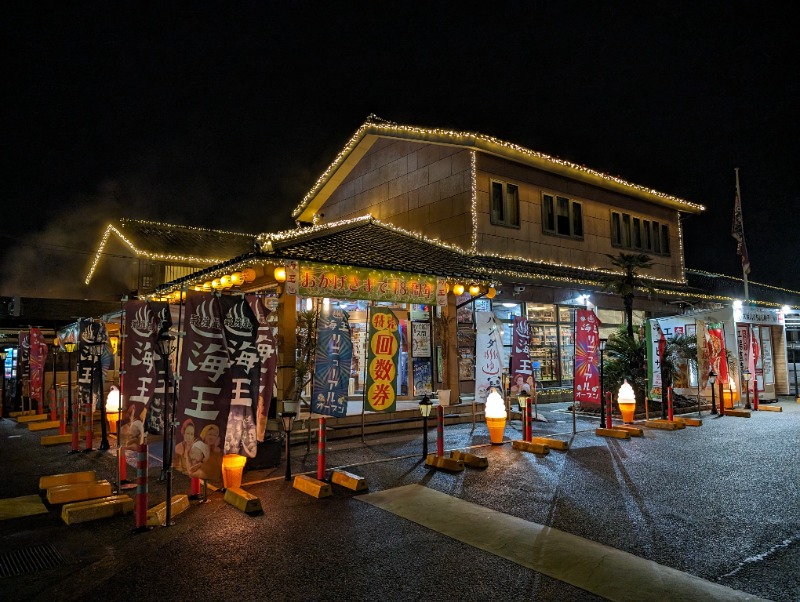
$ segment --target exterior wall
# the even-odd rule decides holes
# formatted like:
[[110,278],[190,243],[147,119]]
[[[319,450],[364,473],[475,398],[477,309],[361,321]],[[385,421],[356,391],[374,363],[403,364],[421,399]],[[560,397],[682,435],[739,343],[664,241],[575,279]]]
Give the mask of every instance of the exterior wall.
[[[476,185],[477,189],[478,233],[477,249],[479,253],[494,253],[583,267],[611,267],[606,254],[615,255],[620,252],[633,253],[638,251],[611,246],[611,208],[669,225],[670,233],[670,256],[651,254],[654,267],[646,273],[654,277],[682,279],[677,211],[657,206],[622,195],[570,180],[560,176],[486,155],[480,154],[477,161]],[[542,193],[565,196],[582,204],[584,237],[580,240],[544,233],[542,229]],[[519,185],[520,215],[520,228],[492,225],[490,220],[489,189],[491,178]]]
[[360,217],[369,214],[380,220],[414,232],[423,232],[427,235],[466,249],[470,247],[472,230],[470,152],[454,147],[380,139],[368,152],[321,208],[323,223]]

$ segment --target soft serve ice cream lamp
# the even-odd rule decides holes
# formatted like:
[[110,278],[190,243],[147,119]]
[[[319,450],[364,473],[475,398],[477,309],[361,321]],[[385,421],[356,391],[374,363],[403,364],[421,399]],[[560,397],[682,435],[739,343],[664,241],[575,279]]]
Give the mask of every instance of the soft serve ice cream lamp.
[[487,397],[485,405],[485,417],[490,436],[491,443],[495,445],[503,444],[503,439],[507,416],[504,402],[500,394],[492,387]]

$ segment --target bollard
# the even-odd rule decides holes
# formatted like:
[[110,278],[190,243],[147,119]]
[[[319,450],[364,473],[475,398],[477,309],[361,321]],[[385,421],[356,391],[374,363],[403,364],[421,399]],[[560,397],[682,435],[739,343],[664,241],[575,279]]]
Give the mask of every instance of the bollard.
[[137,467],[135,517],[135,528],[134,532],[140,533],[148,530],[147,522],[148,490],[148,448],[146,443],[138,446],[137,459]]
[[439,405],[437,407],[437,456],[444,456],[444,413],[443,406]]
[[57,414],[56,399],[56,393],[55,388],[51,388],[49,392],[50,421],[54,421],[58,420]]
[[326,465],[326,447],[327,443],[326,424],[326,417],[322,415],[319,419],[318,442],[318,454],[317,479],[321,481],[325,481]]
[[202,498],[201,489],[201,480],[198,478],[190,478],[190,489],[189,500],[197,500]]
[[79,426],[80,420],[79,405],[77,402],[73,404],[71,431],[72,436],[70,453],[76,453],[80,451],[79,442]]
[[672,387],[667,387],[666,394],[667,392],[668,416],[668,421],[674,421],[673,400],[673,391]]

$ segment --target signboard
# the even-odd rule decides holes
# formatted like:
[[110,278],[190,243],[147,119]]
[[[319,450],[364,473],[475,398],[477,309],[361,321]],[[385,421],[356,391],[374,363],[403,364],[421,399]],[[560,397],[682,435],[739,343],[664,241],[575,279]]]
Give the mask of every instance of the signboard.
[[347,402],[353,350],[347,311],[340,308],[332,308],[328,311],[320,314],[317,325],[317,342],[312,393],[312,412],[332,416],[341,417],[347,415]]
[[475,401],[485,401],[491,388],[495,388],[499,393],[503,394],[502,383],[502,369],[506,365],[501,332],[501,324],[495,315],[491,312],[475,312],[475,319],[477,328],[476,343],[475,388]]
[[584,309],[576,309],[575,372],[574,400],[582,405],[592,405],[599,406],[601,402],[599,364],[599,321],[592,310]]
[[414,358],[427,358],[431,357],[431,333],[430,324],[425,322],[412,322],[412,354]]
[[516,396],[523,392],[532,396],[534,389],[533,367],[530,359],[530,345],[531,335],[529,323],[526,317],[520,316],[514,316],[513,324],[511,358],[511,381],[510,394]]
[[368,314],[368,346],[367,369],[365,388],[365,410],[380,412],[391,412],[395,410],[397,393],[396,387],[399,350],[400,345],[398,320],[389,308],[381,307],[370,307]]
[[[333,266],[311,263],[300,263],[297,269],[298,294],[304,296],[361,299],[380,301],[394,301],[430,305],[436,303],[437,295],[437,280],[433,277],[403,272],[393,272],[363,268],[340,266]],[[287,284],[290,271],[287,266]]]

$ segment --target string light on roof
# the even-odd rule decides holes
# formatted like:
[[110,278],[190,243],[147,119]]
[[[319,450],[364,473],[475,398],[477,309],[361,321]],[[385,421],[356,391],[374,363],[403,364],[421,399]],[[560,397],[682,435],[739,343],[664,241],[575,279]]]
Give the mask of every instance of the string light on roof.
[[476,151],[470,152],[470,174],[471,196],[471,215],[472,221],[471,244],[470,252],[474,254],[477,252],[478,228],[477,188],[477,164]]

